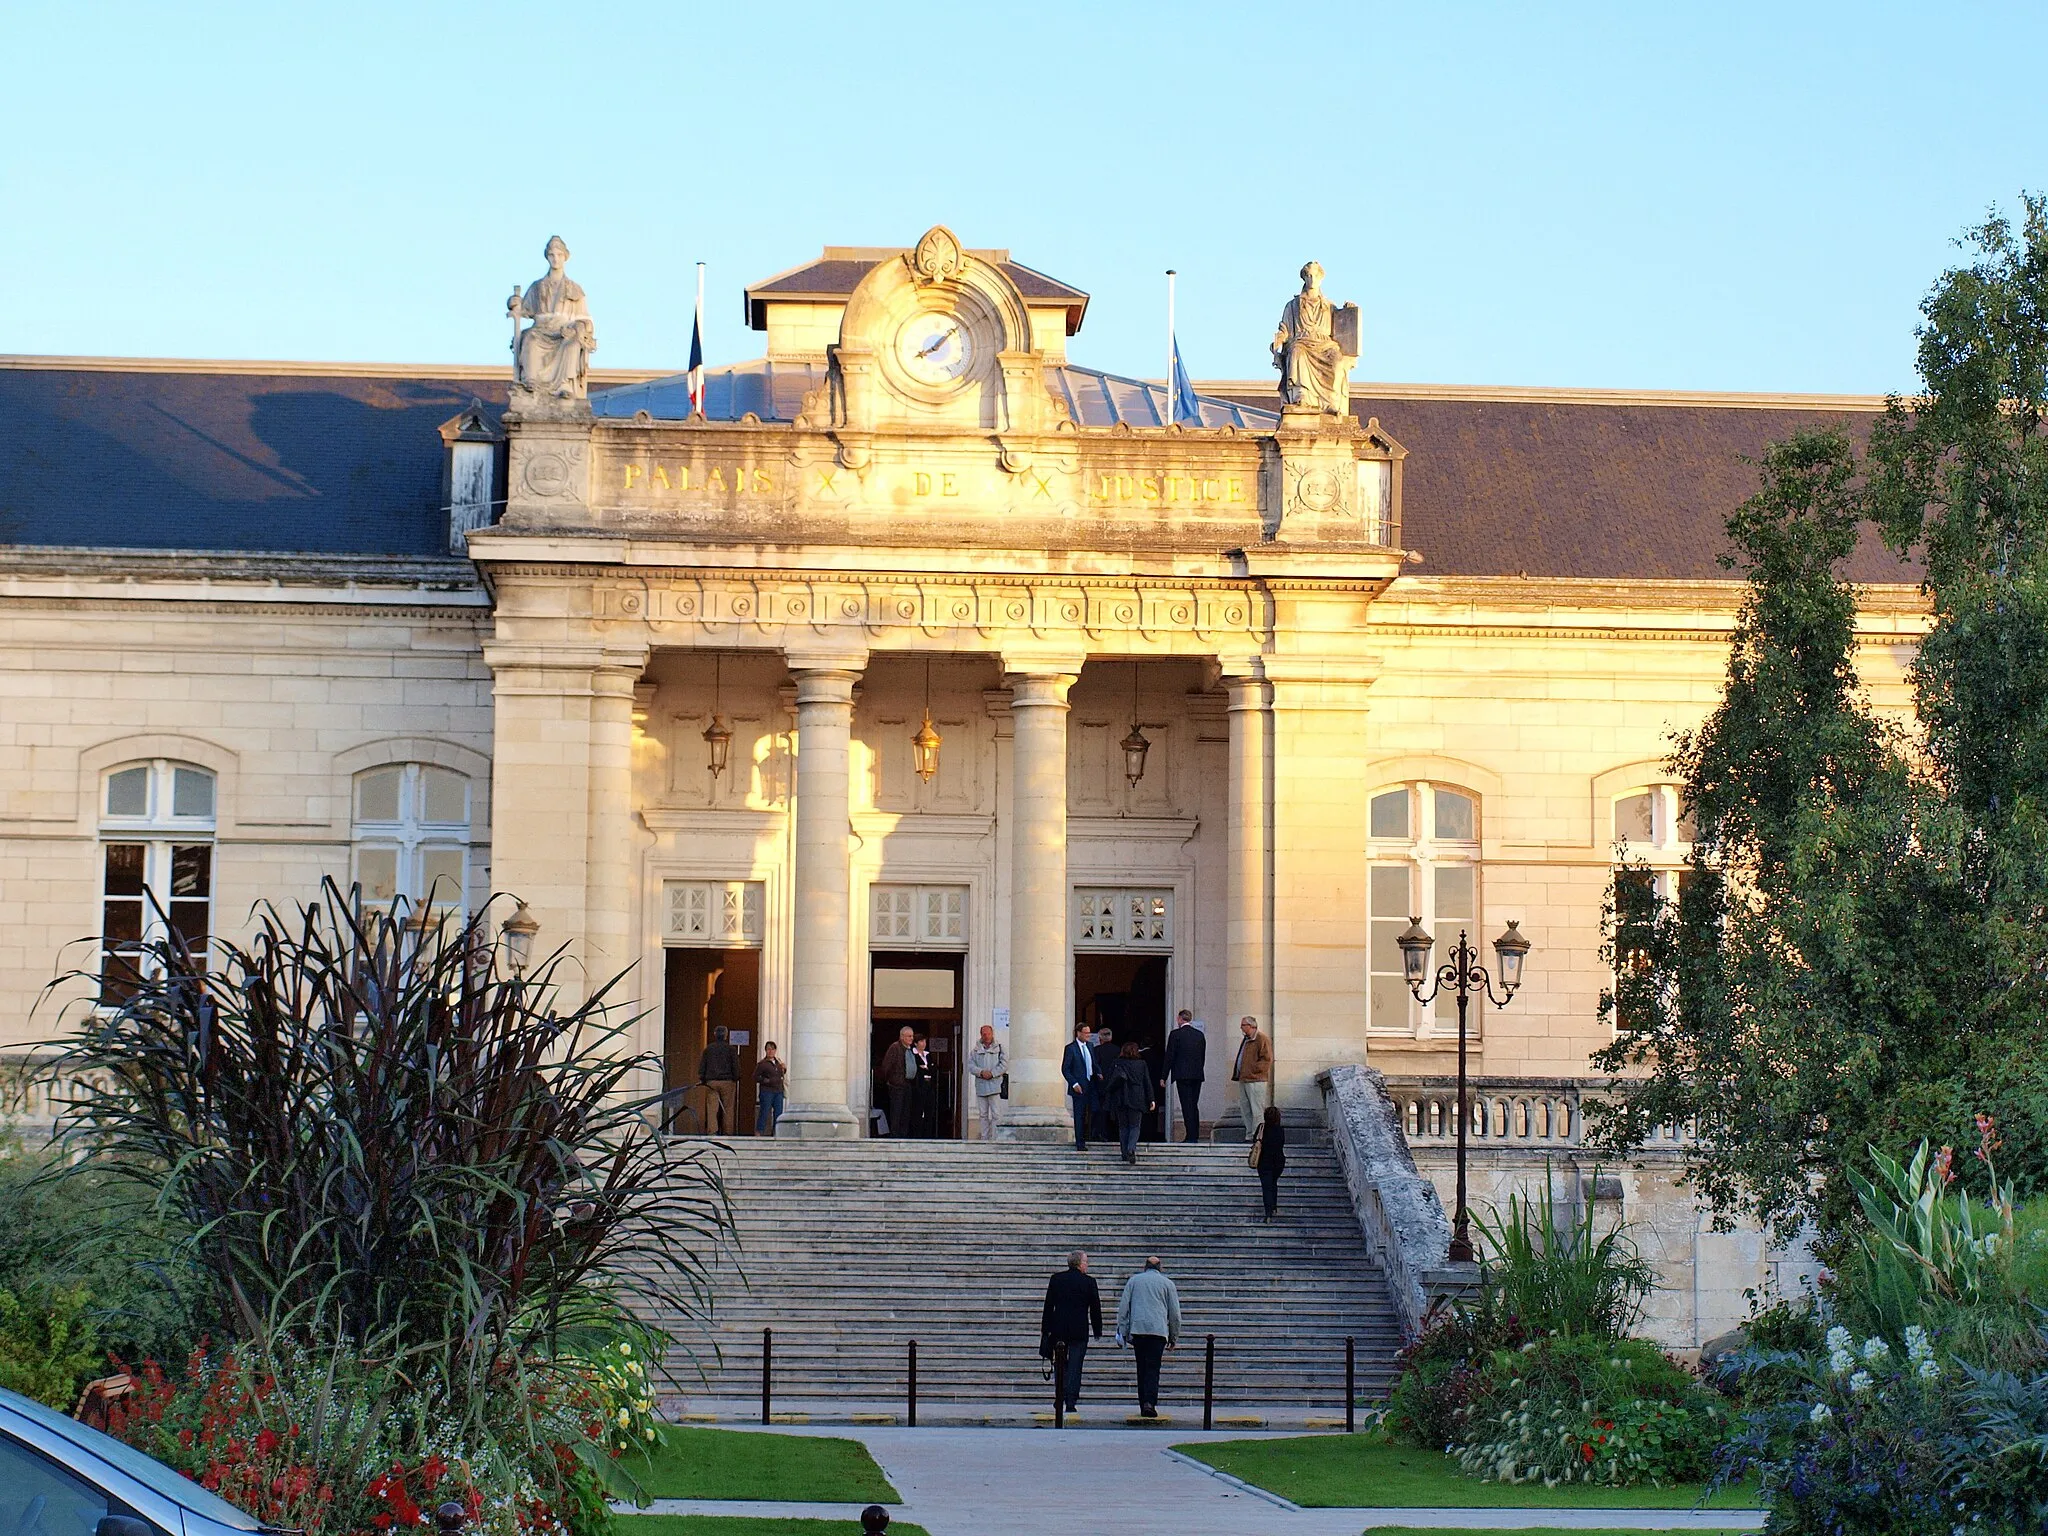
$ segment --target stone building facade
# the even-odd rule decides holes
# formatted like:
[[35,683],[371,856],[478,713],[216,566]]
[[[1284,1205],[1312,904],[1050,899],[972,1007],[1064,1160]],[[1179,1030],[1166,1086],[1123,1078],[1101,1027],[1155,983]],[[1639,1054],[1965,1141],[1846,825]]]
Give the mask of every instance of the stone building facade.
[[[1490,1080],[1573,1083],[1602,1043],[1600,912],[1618,841],[1675,871],[1686,831],[1663,757],[1718,698],[1740,588],[1715,561],[1764,443],[1817,420],[1865,421],[1880,401],[1350,385],[1344,411],[1282,403],[1270,381],[1212,384],[1179,410],[1162,387],[1071,363],[1085,293],[938,229],[907,251],[837,248],[745,292],[765,355],[699,380],[550,367],[568,393],[537,393],[500,370],[0,359],[0,908],[0,1046],[26,1051],[116,968],[93,937],[135,938],[163,921],[234,934],[259,900],[304,898],[322,877],[467,908],[514,893],[590,978],[618,973],[681,1114],[707,1029],[724,1023],[749,1061],[772,1038],[792,1064],[786,1135],[855,1136],[875,1129],[874,1059],[901,1022],[929,1032],[948,1083],[936,1129],[964,1131],[963,1053],[979,1025],[995,1025],[1012,1059],[1008,1134],[1056,1135],[1064,1114],[1058,1052],[1081,1017],[1155,1049],[1175,1010],[1190,1008],[1212,1036],[1204,1124],[1229,1127],[1234,1020],[1253,1015],[1273,1039],[1282,1107],[1312,1119],[1319,1071],[1354,1060],[1420,1085],[1454,1066],[1454,1020],[1407,998],[1391,936],[1417,912],[1441,942],[1518,922],[1536,945],[1522,993],[1473,1021],[1474,1070]],[[1861,555],[1863,676],[1880,704],[1905,707],[1905,668],[1925,617],[1913,574],[1874,550]],[[1335,347],[1356,349],[1357,311],[1336,311]],[[82,978],[32,1004],[68,965]]]

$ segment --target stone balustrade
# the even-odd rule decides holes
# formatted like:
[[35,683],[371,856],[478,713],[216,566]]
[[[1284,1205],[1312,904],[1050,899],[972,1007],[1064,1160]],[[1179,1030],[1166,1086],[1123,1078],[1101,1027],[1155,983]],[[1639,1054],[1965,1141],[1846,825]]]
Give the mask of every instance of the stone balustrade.
[[[1468,1146],[1507,1150],[1567,1151],[1584,1146],[1583,1105],[1588,1098],[1599,1097],[1599,1086],[1568,1078],[1504,1077],[1472,1077],[1467,1079],[1472,1117],[1468,1132]],[[1385,1081],[1410,1147],[1421,1148],[1454,1145],[1457,1133],[1457,1086],[1455,1077],[1389,1077]],[[1644,1144],[1644,1150],[1676,1150],[1684,1140],[1683,1127],[1659,1126]]]

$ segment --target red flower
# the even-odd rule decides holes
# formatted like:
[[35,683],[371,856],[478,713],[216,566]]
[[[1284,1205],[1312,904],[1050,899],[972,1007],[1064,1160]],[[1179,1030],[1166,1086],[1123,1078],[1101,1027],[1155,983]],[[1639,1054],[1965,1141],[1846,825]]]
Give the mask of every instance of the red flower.
[[419,1474],[426,1490],[431,1493],[448,1470],[445,1462],[437,1453],[429,1455],[419,1468]]
[[268,1457],[281,1442],[279,1436],[272,1430],[265,1428],[256,1435],[254,1443],[256,1454],[260,1457]]
[[1591,1443],[1582,1443],[1581,1450],[1582,1460],[1589,1463],[1595,1458],[1595,1449]]

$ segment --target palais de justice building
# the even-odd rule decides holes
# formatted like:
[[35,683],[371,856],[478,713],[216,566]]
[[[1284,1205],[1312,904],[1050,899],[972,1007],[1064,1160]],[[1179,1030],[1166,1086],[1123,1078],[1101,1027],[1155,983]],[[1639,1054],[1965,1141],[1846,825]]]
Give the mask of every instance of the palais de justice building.
[[[1012,1058],[1009,1133],[1060,1133],[1060,1048],[1083,1017],[1155,1050],[1175,1010],[1192,1009],[1212,1037],[1204,1120],[1235,1128],[1228,1066],[1241,1014],[1269,1030],[1285,1109],[1319,1114],[1318,1072],[1357,1061],[1416,1086],[1454,1065],[1452,1014],[1411,1001],[1392,937],[1416,914],[1440,942],[1518,922],[1536,946],[1519,997],[1474,1019],[1474,1071],[1563,1093],[1603,1042],[1601,910],[1619,838],[1671,877],[1687,848],[1665,752],[1718,698],[1740,586],[1715,561],[1764,443],[1820,419],[1866,419],[1876,400],[1351,385],[1361,313],[1305,281],[1277,327],[1269,380],[1205,385],[1189,418],[1158,385],[1071,362],[1088,295],[939,227],[909,249],[833,248],[744,292],[762,357],[707,373],[694,411],[688,379],[592,371],[604,306],[568,279],[563,247],[511,307],[526,320],[513,370],[36,358],[0,360],[0,538],[7,540],[0,738],[0,1044],[25,1047],[55,1026],[30,1003],[65,964],[121,982],[123,949],[169,920],[190,934],[244,932],[254,902],[311,897],[322,876],[468,906],[513,892],[590,978],[619,972],[672,1088],[688,1088],[709,1027],[726,1025],[748,1066],[771,1038],[792,1063],[786,1134],[843,1138],[871,1131],[876,1057],[903,1021],[927,1032],[946,1082],[937,1130],[964,1133],[963,1053],[978,1025],[995,1024]],[[1867,554],[1861,673],[1893,705],[1924,616],[1913,573]],[[1432,1134],[1420,1085],[1410,1131]]]

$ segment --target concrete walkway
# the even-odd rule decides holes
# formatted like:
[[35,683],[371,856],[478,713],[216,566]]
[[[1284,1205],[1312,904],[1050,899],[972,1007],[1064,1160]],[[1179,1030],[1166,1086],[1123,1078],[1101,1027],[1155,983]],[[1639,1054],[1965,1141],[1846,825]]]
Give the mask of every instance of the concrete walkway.
[[[1110,1531],[1122,1536],[1352,1536],[1372,1526],[1682,1530],[1756,1529],[1763,1521],[1759,1514],[1673,1510],[1363,1509],[1306,1511],[1172,1454],[1153,1431],[968,1428],[888,1428],[818,1429],[790,1427],[775,1433],[838,1434],[863,1441],[903,1498],[892,1514],[940,1536],[1044,1536],[1045,1531]],[[841,1520],[856,1531],[859,1505],[660,1500],[652,1513],[744,1514]],[[1240,1436],[1196,1432],[1177,1436],[1183,1443]]]

